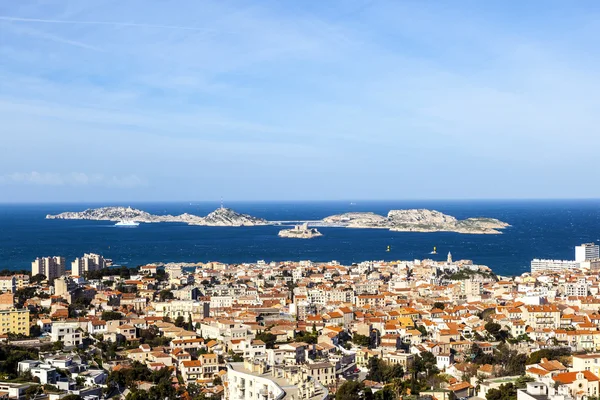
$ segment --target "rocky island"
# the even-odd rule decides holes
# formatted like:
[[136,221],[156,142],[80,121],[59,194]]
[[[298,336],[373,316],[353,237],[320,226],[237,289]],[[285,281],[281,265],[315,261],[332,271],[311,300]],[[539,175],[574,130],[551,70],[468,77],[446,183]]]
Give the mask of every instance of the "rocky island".
[[407,209],[405,210],[392,210],[385,216],[369,212],[354,212],[330,216],[323,219],[323,223],[352,228],[375,228],[388,229],[393,231],[414,232],[454,232],[468,234],[501,234],[500,229],[504,229],[510,225],[497,219],[491,218],[470,218],[461,220],[434,210],[420,209]]
[[308,223],[303,223],[305,224],[295,226],[291,229],[284,229],[278,232],[278,237],[289,238],[308,239],[312,238],[322,236],[322,235],[317,229],[308,227]]
[[270,223],[263,219],[244,214],[239,213],[231,209],[223,207],[217,209],[204,217],[186,213],[179,215],[154,215],[147,212],[129,207],[104,207],[95,209],[88,209],[81,212],[66,212],[56,215],[47,215],[46,219],[96,220],[117,221],[128,220],[143,223],[176,222],[187,223],[188,225],[211,226],[247,226],[266,225]]
[[[309,228],[308,224],[326,227],[339,227],[371,229],[388,229],[393,231],[412,232],[454,232],[468,234],[501,234],[500,230],[511,225],[497,219],[480,217],[460,220],[452,216],[444,214],[438,211],[425,209],[406,209],[402,210],[392,210],[385,216],[369,212],[353,212],[329,216],[321,220],[315,221],[296,221],[297,227],[280,231],[278,236],[289,238],[310,238],[322,235],[315,229]],[[202,216],[186,213],[178,215],[155,215],[141,210],[128,207],[103,207],[94,209],[89,209],[79,212],[66,212],[55,215],[47,215],[46,219],[76,219],[80,220],[131,221],[142,223],[177,222],[201,226],[237,226],[279,225],[283,221],[269,221],[246,214],[242,214],[228,208],[222,207],[217,209],[206,216]]]

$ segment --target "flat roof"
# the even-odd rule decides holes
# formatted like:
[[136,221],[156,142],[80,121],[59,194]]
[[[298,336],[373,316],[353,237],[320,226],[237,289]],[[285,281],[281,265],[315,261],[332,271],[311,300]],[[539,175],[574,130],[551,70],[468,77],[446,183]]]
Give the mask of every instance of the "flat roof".
[[[285,393],[284,399],[288,399],[292,396],[296,396],[298,393],[298,389],[297,385],[291,383],[286,379],[274,376],[269,373],[261,374],[251,371],[245,368],[244,362],[233,362],[227,364],[235,371],[240,372],[249,375],[266,379],[270,380],[279,386]],[[311,397],[311,399],[322,399],[325,393]]]

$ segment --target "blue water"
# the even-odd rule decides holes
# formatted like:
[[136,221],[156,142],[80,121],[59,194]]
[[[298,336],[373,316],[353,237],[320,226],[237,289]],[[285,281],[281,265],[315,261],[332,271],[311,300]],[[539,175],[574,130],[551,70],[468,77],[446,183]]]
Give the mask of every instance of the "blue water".
[[[232,202],[225,204],[237,211],[272,220],[317,219],[333,214],[352,211],[371,211],[384,214],[391,209],[410,208],[430,208],[461,218],[481,216],[498,218],[513,225],[501,235],[465,235],[454,233],[407,233],[372,229],[318,228],[325,236],[309,240],[282,239],[276,236],[280,227],[272,226],[232,228],[190,226],[174,223],[142,224],[137,228],[117,228],[109,221],[46,220],[44,215],[108,205],[128,205],[156,214],[178,214],[187,212],[205,216],[219,205],[214,203],[59,204],[0,205],[0,269],[30,269],[31,261],[38,256],[59,255],[67,257],[68,261],[87,252],[97,252],[119,264],[131,266],[160,261],[196,262],[219,261],[230,263],[250,262],[263,259],[268,261],[297,260],[329,261],[336,260],[345,264],[367,260],[407,260],[429,258],[444,260],[449,250],[455,259],[462,258],[490,266],[497,274],[514,275],[527,271],[532,258],[574,259],[574,245],[592,241],[600,241],[600,200],[564,201],[401,201],[361,202],[351,206],[349,202],[256,203]],[[434,246],[438,248],[438,256],[428,255]],[[391,252],[384,251],[389,244]]]

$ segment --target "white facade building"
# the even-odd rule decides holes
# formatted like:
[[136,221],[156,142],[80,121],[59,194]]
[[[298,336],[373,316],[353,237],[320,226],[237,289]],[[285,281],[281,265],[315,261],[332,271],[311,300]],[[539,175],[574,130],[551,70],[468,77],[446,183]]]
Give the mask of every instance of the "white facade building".
[[531,262],[531,272],[552,271],[560,272],[569,269],[580,268],[580,263],[576,261],[568,260],[560,260],[538,259],[533,259]]
[[86,254],[85,253],[83,257],[75,259],[72,263],[72,276],[84,276],[87,272],[99,270],[105,268],[107,265],[105,259],[100,255],[92,253]]
[[63,341],[65,347],[72,347],[79,346],[82,342],[82,335],[79,329],[79,323],[53,323],[51,330],[51,342]]
[[32,263],[32,276],[35,276],[39,274],[45,275],[47,279],[54,279],[59,277],[65,274],[66,261],[64,257],[55,256],[53,257],[48,257],[36,258]]
[[7,292],[14,293],[16,290],[16,280],[14,276],[4,276],[0,277],[0,292]]
[[268,369],[261,363],[256,364],[247,360],[243,363],[231,363],[227,365],[227,372],[226,379],[228,383],[225,394],[225,400],[266,400],[270,399],[285,400],[325,400],[328,396],[328,390],[316,380],[306,374],[302,368],[296,367],[281,367]]
[[586,243],[575,247],[575,261],[582,262],[590,260],[594,260],[600,258],[600,247],[594,243]]
[[566,284],[565,289],[565,295],[568,296],[586,296],[588,295],[589,285],[585,280],[586,279],[580,279],[578,282],[574,283],[570,283]]

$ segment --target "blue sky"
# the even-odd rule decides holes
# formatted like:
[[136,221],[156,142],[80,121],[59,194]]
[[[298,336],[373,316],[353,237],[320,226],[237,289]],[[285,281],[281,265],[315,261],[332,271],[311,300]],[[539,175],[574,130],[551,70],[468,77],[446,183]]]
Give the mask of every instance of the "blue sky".
[[597,153],[600,148],[600,62],[597,39],[600,35],[600,7],[596,1],[385,1],[381,0],[307,1],[247,1],[59,0],[53,1],[0,1],[0,201],[218,200],[308,199],[521,198],[600,197],[597,181]]

